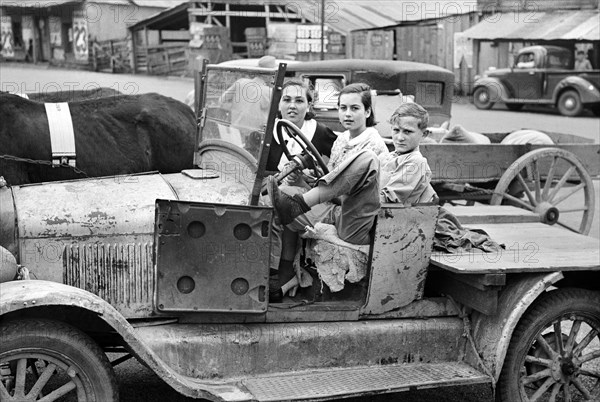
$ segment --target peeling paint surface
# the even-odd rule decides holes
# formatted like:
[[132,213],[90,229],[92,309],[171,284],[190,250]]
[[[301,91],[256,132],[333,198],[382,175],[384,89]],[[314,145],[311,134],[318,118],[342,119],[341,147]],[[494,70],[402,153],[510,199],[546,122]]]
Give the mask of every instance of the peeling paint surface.
[[396,363],[426,363],[442,361],[457,361],[465,339],[460,336],[463,330],[461,319],[455,318],[444,318],[389,320],[376,320],[353,322],[330,322],[267,324],[181,324],[136,328],[137,334],[153,351],[182,375],[203,379],[220,379],[316,368],[384,365]]
[[404,207],[393,204],[384,204],[378,214],[371,268],[368,300],[360,313],[365,314],[380,314],[407,305],[413,301],[422,298],[427,270],[432,250],[435,224],[437,220],[438,212],[438,206],[420,206]]

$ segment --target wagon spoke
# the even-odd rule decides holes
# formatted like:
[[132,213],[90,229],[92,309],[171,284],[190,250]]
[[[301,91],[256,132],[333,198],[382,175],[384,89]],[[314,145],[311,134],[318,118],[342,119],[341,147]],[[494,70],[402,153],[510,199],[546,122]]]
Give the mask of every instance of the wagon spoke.
[[575,348],[573,351],[573,355],[576,356],[582,353],[582,352],[589,344],[593,339],[595,337],[598,335],[598,331],[594,329],[593,328],[586,336]]
[[532,205],[537,205],[536,199],[535,198],[529,188],[529,187],[521,175],[520,171],[516,176],[527,196],[527,197]]
[[581,368],[579,371],[580,374],[583,375],[591,377],[596,377],[594,378],[600,379],[600,370],[597,370],[585,368]]
[[571,226],[564,223],[565,222],[557,221],[556,223],[561,226],[571,231],[578,233],[580,232],[579,230]]
[[553,386],[550,397],[548,402],[556,402],[556,397],[557,397],[559,393],[561,388],[561,384],[559,383],[557,383]]
[[557,156],[553,156],[552,163],[548,172],[548,174],[544,186],[542,194],[542,199],[546,201],[549,190],[550,190],[553,179],[557,160]]
[[564,401],[567,402],[571,402],[571,394],[570,389],[568,384],[567,384],[563,387]]
[[532,211],[534,210],[534,206],[523,201],[522,200],[507,193],[501,194],[503,197],[518,204],[524,208],[529,210]]
[[540,175],[538,167],[537,160],[534,160],[532,165],[533,169],[533,175],[535,187],[535,197],[536,201],[540,202],[541,200],[541,192],[540,188],[541,186],[541,182]]
[[531,375],[523,377],[522,380],[523,386],[550,376],[551,374],[551,370],[552,369],[548,368],[541,371],[535,373]]
[[571,379],[571,381],[575,386],[587,400],[592,400],[592,396],[588,390],[578,377],[577,379],[577,377]]
[[548,357],[552,358],[556,356],[556,353],[547,342],[544,337],[540,334],[537,335],[536,339],[538,343],[542,348]]
[[50,393],[38,401],[39,402],[50,402],[55,401],[68,393],[77,387],[75,383],[72,381],[70,381],[59,388]]
[[574,171],[575,171],[576,167],[576,166],[571,165],[569,168],[561,178],[550,194],[548,198],[550,200],[554,198],[558,192],[563,186]]
[[534,402],[538,400],[555,382],[553,378],[551,377],[545,381],[529,399],[529,402]]
[[0,400],[7,401],[11,398],[11,397],[4,385],[4,384],[1,380],[0,382]]
[[582,207],[580,208],[560,209],[560,213],[567,213],[580,212],[587,211],[588,209],[588,207]]
[[557,345],[557,350],[558,352],[562,357],[563,353],[563,344],[562,335],[561,322],[562,321],[558,320],[554,323],[554,331],[555,345]]
[[29,397],[33,397],[39,395],[39,394],[50,378],[54,373],[56,365],[51,363],[51,364],[47,365],[41,375],[27,395]]
[[582,320],[575,320],[573,323],[568,339],[565,348],[565,350],[570,353],[575,343],[576,338],[579,332],[582,322]]
[[576,186],[572,188],[569,192],[562,195],[555,200],[549,200],[554,204],[552,205],[556,205],[568,198],[577,192],[585,187],[585,183],[581,183]]
[[584,363],[588,361],[593,360],[597,358],[600,358],[600,348],[599,350],[595,350],[594,352],[584,355],[582,355],[579,359],[581,363]]
[[16,374],[14,392],[14,397],[25,397],[25,391],[24,393],[26,375],[27,365],[27,359],[19,359],[17,363],[16,370]]
[[529,363],[533,363],[547,367],[551,367],[553,363],[552,360],[540,358],[538,357],[528,355],[525,357],[525,361]]

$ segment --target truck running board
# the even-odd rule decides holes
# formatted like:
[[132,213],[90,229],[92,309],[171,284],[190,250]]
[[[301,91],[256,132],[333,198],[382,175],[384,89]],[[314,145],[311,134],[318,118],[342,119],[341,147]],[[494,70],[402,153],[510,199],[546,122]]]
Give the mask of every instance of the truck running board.
[[241,383],[257,401],[310,400],[331,399],[331,397],[349,397],[377,393],[388,393],[448,386],[466,385],[491,383],[491,378],[465,364],[457,362],[446,362],[426,364],[404,364],[369,367],[336,368],[304,371],[287,374],[259,376],[242,380]]

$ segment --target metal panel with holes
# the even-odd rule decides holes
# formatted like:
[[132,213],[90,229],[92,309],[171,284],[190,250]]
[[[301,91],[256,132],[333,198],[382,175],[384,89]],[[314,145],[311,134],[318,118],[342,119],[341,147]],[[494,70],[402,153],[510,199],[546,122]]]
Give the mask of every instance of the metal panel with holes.
[[157,200],[155,226],[155,260],[157,271],[157,307],[159,311],[215,312],[234,312],[261,313],[267,310],[267,288],[269,268],[272,209],[268,207],[243,206],[220,204],[162,200]]

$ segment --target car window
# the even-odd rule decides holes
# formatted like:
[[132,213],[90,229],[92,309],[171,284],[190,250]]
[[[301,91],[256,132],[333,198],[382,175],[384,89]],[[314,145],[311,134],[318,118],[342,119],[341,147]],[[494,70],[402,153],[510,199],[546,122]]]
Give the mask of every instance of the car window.
[[270,104],[272,93],[273,72],[209,70],[208,73],[204,116],[206,121],[202,130],[202,139],[220,139],[249,152],[257,160],[260,154],[261,145],[264,141],[264,135],[270,109]]
[[535,67],[535,58],[533,53],[523,53],[518,56],[517,63],[517,68],[531,68]]
[[314,89],[314,108],[318,110],[324,110],[337,109],[338,96],[341,89],[345,85],[343,77],[324,77],[320,78],[315,78],[313,83]]

